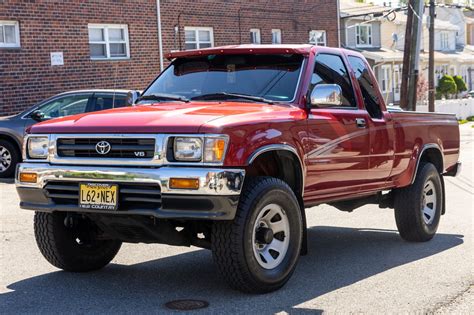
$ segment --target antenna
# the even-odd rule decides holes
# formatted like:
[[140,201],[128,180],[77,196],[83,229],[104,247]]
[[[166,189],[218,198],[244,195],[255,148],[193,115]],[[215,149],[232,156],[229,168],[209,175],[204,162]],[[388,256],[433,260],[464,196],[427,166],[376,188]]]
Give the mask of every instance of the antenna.
[[112,108],[115,108],[115,102],[116,90],[116,86],[118,74],[118,63],[116,63],[115,66],[114,84],[113,93],[112,104]]

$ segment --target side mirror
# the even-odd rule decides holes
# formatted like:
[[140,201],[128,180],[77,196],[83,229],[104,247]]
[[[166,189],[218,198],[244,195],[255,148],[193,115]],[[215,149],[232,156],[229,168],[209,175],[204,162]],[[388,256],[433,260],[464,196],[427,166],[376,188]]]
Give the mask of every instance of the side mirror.
[[134,106],[136,103],[141,94],[140,91],[134,90],[133,91],[129,91],[127,95],[127,105],[132,106]]
[[35,121],[40,122],[44,120],[44,112],[43,114],[40,110],[36,110],[34,111],[30,114],[30,118],[34,120]]
[[310,103],[312,107],[324,108],[325,107],[336,107],[342,105],[342,90],[340,86],[336,84],[319,84],[314,87],[311,93],[310,98]]

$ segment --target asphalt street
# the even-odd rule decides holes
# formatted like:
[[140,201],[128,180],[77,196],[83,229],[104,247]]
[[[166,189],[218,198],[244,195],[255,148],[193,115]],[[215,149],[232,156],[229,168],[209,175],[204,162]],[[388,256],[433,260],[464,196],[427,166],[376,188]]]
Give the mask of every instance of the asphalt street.
[[309,255],[302,257],[293,278],[282,290],[271,294],[256,296],[243,294],[229,289],[219,276],[209,251],[193,248],[182,248],[163,245],[125,244],[113,262],[101,271],[78,274],[63,272],[49,265],[37,249],[33,234],[33,212],[19,209],[15,186],[9,181],[0,181],[0,313],[161,313],[170,312],[163,306],[167,301],[178,299],[203,299],[211,304],[200,313],[253,313],[257,314],[286,313],[294,314],[341,313],[474,313],[474,257],[473,234],[474,186],[473,182],[474,128],[467,124],[461,126],[463,173],[458,178],[446,178],[447,202],[447,214],[442,217],[438,235],[429,243],[408,243],[401,240],[398,235],[392,210],[367,205],[351,213],[340,212],[329,206],[320,206],[307,210],[309,233]]

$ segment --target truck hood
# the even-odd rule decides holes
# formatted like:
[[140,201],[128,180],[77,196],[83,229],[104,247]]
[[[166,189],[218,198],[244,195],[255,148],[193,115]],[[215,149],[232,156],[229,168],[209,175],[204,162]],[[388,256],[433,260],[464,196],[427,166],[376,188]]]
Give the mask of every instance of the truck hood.
[[31,127],[30,133],[42,133],[46,134],[55,133],[198,133],[203,125],[213,122],[213,124],[221,118],[226,117],[224,121],[228,121],[229,116],[235,116],[240,122],[249,116],[253,119],[275,111],[288,111],[288,106],[257,103],[239,102],[201,102],[179,103],[173,102],[116,109],[65,117],[51,120],[37,124]]

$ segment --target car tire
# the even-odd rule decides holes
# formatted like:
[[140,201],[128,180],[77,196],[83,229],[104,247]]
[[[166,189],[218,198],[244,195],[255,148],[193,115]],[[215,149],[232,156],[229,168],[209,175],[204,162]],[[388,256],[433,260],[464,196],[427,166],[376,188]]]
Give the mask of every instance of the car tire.
[[235,219],[231,221],[214,222],[211,239],[211,246],[214,260],[221,274],[232,288],[248,293],[267,293],[281,288],[289,279],[294,271],[299,258],[302,243],[303,225],[301,211],[296,196],[288,185],[282,180],[270,177],[256,177],[247,179],[241,194]]
[[115,256],[118,252],[121,246],[121,242],[114,240],[96,240],[92,232],[95,228],[94,224],[83,219],[73,227],[67,227],[65,223],[66,218],[66,214],[61,212],[46,213],[42,212],[36,212],[34,218],[34,230],[36,241],[40,251],[47,261],[56,267],[66,271],[79,272],[86,272],[100,269],[107,265]]
[[394,203],[396,224],[401,237],[406,241],[417,242],[423,242],[431,240],[434,236],[438,228],[443,207],[443,185],[438,171],[434,165],[430,163],[421,163],[417,174],[414,183],[407,187],[396,190]]
[[16,165],[20,162],[21,158],[21,154],[17,147],[9,141],[5,140],[0,140],[0,178],[8,178],[14,175],[16,169]]

